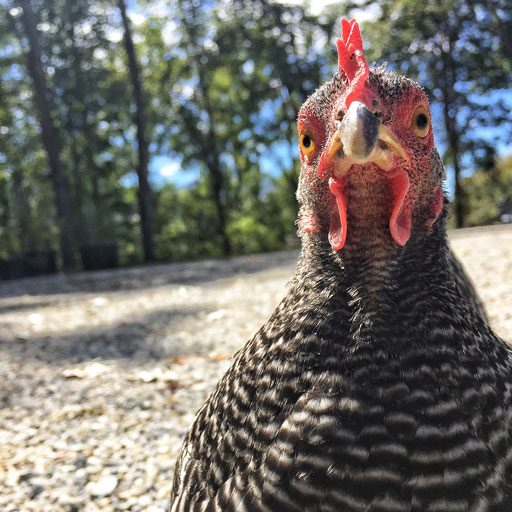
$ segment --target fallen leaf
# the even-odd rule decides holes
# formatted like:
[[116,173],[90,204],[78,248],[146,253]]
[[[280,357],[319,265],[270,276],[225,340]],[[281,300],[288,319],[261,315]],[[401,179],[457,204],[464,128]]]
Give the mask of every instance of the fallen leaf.
[[229,353],[217,353],[213,352],[209,354],[208,355],[209,359],[216,362],[219,362],[223,361],[228,360],[233,356]]

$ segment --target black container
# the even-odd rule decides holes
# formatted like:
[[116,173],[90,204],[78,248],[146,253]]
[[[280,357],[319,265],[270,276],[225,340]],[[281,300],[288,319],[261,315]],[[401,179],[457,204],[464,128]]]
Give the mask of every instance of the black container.
[[80,247],[80,254],[82,263],[84,270],[96,270],[112,268],[118,268],[118,248],[116,243],[105,243],[103,244],[91,244]]
[[25,263],[25,276],[36,276],[49,274],[53,274],[57,272],[57,256],[55,251],[51,250],[46,250],[42,251],[32,251],[25,253],[24,257]]

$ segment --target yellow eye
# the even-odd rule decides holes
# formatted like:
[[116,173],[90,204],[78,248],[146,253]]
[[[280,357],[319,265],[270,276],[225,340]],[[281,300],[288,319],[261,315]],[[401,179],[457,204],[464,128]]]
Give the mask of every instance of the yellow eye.
[[412,118],[412,128],[415,134],[419,137],[424,137],[428,134],[430,126],[430,121],[429,114],[427,108],[423,105],[418,105],[414,111]]
[[306,133],[302,133],[299,138],[300,150],[306,157],[310,157],[314,154],[316,149],[316,145],[312,137]]

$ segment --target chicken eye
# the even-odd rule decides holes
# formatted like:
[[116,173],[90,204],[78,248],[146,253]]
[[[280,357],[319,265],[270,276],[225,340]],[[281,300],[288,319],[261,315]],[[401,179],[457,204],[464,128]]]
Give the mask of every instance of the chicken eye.
[[419,137],[424,137],[428,134],[430,125],[430,121],[428,111],[424,105],[419,105],[415,110],[413,114],[412,121],[412,128],[415,134]]
[[301,152],[307,157],[311,157],[314,153],[316,148],[316,145],[313,139],[309,134],[305,133],[301,134],[299,140]]

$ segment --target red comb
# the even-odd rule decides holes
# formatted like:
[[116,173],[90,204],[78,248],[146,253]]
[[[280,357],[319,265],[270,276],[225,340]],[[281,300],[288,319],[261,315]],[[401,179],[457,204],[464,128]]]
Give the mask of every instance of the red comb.
[[341,19],[342,32],[341,39],[337,39],[338,61],[338,68],[340,72],[345,74],[349,80],[349,84],[343,99],[346,109],[350,103],[360,95],[363,89],[369,74],[369,68],[364,54],[359,26],[355,19],[349,20]]

